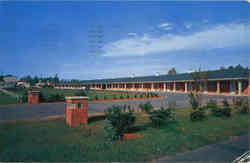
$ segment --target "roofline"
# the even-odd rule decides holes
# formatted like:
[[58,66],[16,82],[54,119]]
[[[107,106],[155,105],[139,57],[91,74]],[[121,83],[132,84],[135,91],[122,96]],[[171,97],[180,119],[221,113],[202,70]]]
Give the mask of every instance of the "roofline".
[[[165,81],[161,80],[162,81],[136,81],[120,82],[90,82],[82,83],[84,82],[76,83],[58,83],[62,85],[64,85],[62,84],[69,85],[73,84],[78,85],[82,85],[97,84],[118,84],[133,83],[160,83],[164,82],[168,83],[173,82],[190,82],[195,80],[169,80]],[[244,79],[248,80],[248,77],[244,78],[244,77],[240,78],[224,78],[210,79],[202,80],[205,81],[216,81],[231,80],[246,80]]]

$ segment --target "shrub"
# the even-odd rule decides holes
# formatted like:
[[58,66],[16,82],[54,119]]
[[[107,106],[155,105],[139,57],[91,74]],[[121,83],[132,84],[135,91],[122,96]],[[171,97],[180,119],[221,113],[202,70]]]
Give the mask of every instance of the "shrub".
[[211,108],[211,111],[214,116],[221,117],[230,117],[231,115],[231,110],[233,109],[231,109],[229,104],[227,100],[225,99],[222,101],[223,105],[221,108],[216,106],[216,103],[211,102],[206,105],[210,108]]
[[56,98],[54,94],[50,94],[47,99],[48,102],[52,102],[56,101]]
[[238,108],[237,109],[241,107],[244,102],[244,98],[238,97],[234,97],[233,99],[233,103],[234,107]]
[[205,119],[206,115],[205,117],[205,113],[203,109],[201,108],[199,108],[199,109],[192,112],[191,112],[190,116],[190,120],[195,122],[196,121],[200,121],[204,119]]
[[144,104],[140,104],[139,107],[141,110],[147,113],[150,113],[153,109],[153,107],[151,103],[149,102],[148,102]]
[[240,113],[244,114],[248,114],[250,112],[250,108],[248,99],[247,98],[237,97],[233,99],[233,104],[236,110],[237,109]]
[[138,98],[138,95],[136,94],[135,93],[134,98]]
[[28,92],[26,90],[24,93],[20,98],[20,102],[23,103],[27,103],[28,101]]
[[229,107],[230,106],[227,100],[224,98],[224,100],[222,102],[224,107]]
[[244,114],[248,114],[250,111],[249,101],[247,99],[245,100],[244,101],[240,109],[240,113]]
[[144,98],[145,97],[144,94],[140,94],[140,98]]
[[219,116],[221,116],[218,114],[221,114],[219,108],[217,106],[217,101],[215,100],[210,99],[208,103],[207,104],[207,108],[211,110],[212,114],[212,115]]
[[47,102],[49,100],[47,100],[42,92],[40,92],[39,95],[39,101],[42,102]]
[[126,98],[129,99],[130,97],[129,93],[128,95],[127,93]]
[[97,95],[95,95],[95,100],[99,100],[99,96]]
[[75,93],[75,96],[87,96],[87,93],[83,90],[80,91]]
[[65,99],[64,95],[60,94],[53,94],[49,95],[47,100],[45,101],[51,102],[62,101],[66,100]]
[[108,98],[105,94],[104,96],[104,100],[107,100]]
[[196,95],[191,92],[188,96],[189,96],[189,103],[190,103],[193,110],[197,110],[199,108],[200,104],[200,103],[198,95]]
[[233,110],[229,107],[225,107],[222,109],[221,110],[222,113],[221,114],[226,117],[230,117],[231,115],[231,110]]
[[120,95],[120,99],[124,99],[124,96],[122,95]]
[[113,139],[111,140],[122,139],[124,134],[124,133],[129,132],[129,131],[135,122],[135,118],[136,119],[132,112],[127,113],[123,112],[121,112],[122,108],[122,107],[118,105],[114,105],[112,106],[106,110],[105,109],[105,113],[106,119],[104,128],[105,130],[108,134],[109,138]]
[[201,106],[200,95],[198,94],[193,94],[192,92],[188,95],[189,97],[189,103],[191,104],[192,110],[191,114],[190,115],[190,120],[193,121],[200,121],[204,119],[205,119],[206,115],[205,114],[205,109],[206,111],[207,107],[201,107],[200,104]]
[[162,126],[166,125],[170,122],[174,120],[174,117],[171,109],[167,108],[169,109],[166,109],[162,107],[160,108],[162,109],[154,111],[149,114],[151,114],[150,118],[152,123],[152,126],[158,128]]
[[208,108],[212,110],[217,108],[217,101],[215,100],[210,99],[207,104],[207,108]]

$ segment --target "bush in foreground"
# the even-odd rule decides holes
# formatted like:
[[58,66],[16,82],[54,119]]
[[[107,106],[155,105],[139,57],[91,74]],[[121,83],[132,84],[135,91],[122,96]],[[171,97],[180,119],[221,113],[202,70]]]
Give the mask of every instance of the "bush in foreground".
[[240,113],[244,114],[248,114],[250,111],[250,107],[249,102],[247,98],[239,97],[235,97],[233,100],[233,104],[235,109],[239,111]]
[[156,110],[150,113],[151,114],[150,117],[152,124],[153,127],[159,128],[166,125],[170,122],[174,120],[174,115],[172,111],[172,109],[168,108],[167,109],[162,107],[161,106],[160,110]]
[[205,119],[206,115],[205,114],[206,107],[201,107],[201,98],[199,94],[193,94],[192,91],[189,95],[189,103],[190,103],[192,107],[192,111],[190,115],[190,120],[194,122],[196,121],[200,121],[204,119]]
[[63,94],[59,94],[55,93],[57,94],[52,94],[47,97],[49,98],[44,101],[48,102],[52,102],[65,101],[65,96]]
[[136,119],[132,112],[127,112],[129,113],[122,112],[123,107],[118,105],[114,105],[105,110],[105,115],[106,117],[104,129],[108,133],[108,137],[112,140],[122,139],[124,134],[124,133],[129,132],[129,130],[134,124]]
[[231,115],[231,110],[232,110],[227,100],[225,99],[222,101],[223,105],[222,107],[218,107],[216,103],[216,101],[212,100],[209,101],[207,105],[208,108],[211,109],[212,115],[216,116],[217,117],[230,117]]
[[140,104],[139,107],[141,110],[147,113],[150,113],[153,109],[153,107],[151,103],[149,102],[148,102],[144,104]]
[[190,116],[190,120],[194,122],[196,121],[200,121],[204,120],[206,116],[205,115],[204,109],[202,108],[198,108],[200,109],[191,112]]

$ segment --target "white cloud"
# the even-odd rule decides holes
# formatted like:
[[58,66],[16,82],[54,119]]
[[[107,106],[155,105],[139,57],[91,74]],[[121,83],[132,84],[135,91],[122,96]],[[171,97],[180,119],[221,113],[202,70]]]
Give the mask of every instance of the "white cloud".
[[218,25],[212,28],[202,31],[198,32],[188,35],[170,35],[164,34],[160,37],[156,37],[146,34],[132,38],[124,39],[109,43],[104,45],[103,50],[104,51],[103,56],[139,56],[148,55],[156,53],[167,52],[171,52],[183,50],[205,50],[221,48],[225,48],[242,46],[246,46],[250,44],[250,25],[242,24],[228,24],[224,25]]
[[188,23],[189,24],[185,24],[185,26],[188,30],[189,29],[192,27],[192,24]]
[[208,23],[208,21],[209,20],[205,19],[204,18],[203,23]]
[[172,24],[168,23],[165,23],[158,25],[158,28],[165,30],[171,30],[172,28]]
[[134,33],[128,33],[129,36],[136,36],[138,34]]

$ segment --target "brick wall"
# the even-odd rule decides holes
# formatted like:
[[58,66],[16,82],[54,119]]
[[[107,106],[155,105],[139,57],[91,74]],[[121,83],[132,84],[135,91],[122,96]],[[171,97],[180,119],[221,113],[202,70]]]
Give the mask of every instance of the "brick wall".
[[72,100],[72,99],[70,100],[66,100],[66,116],[65,114],[66,118],[66,123],[71,126],[80,126],[82,124],[87,124],[88,122],[88,100],[86,99],[77,99]]

